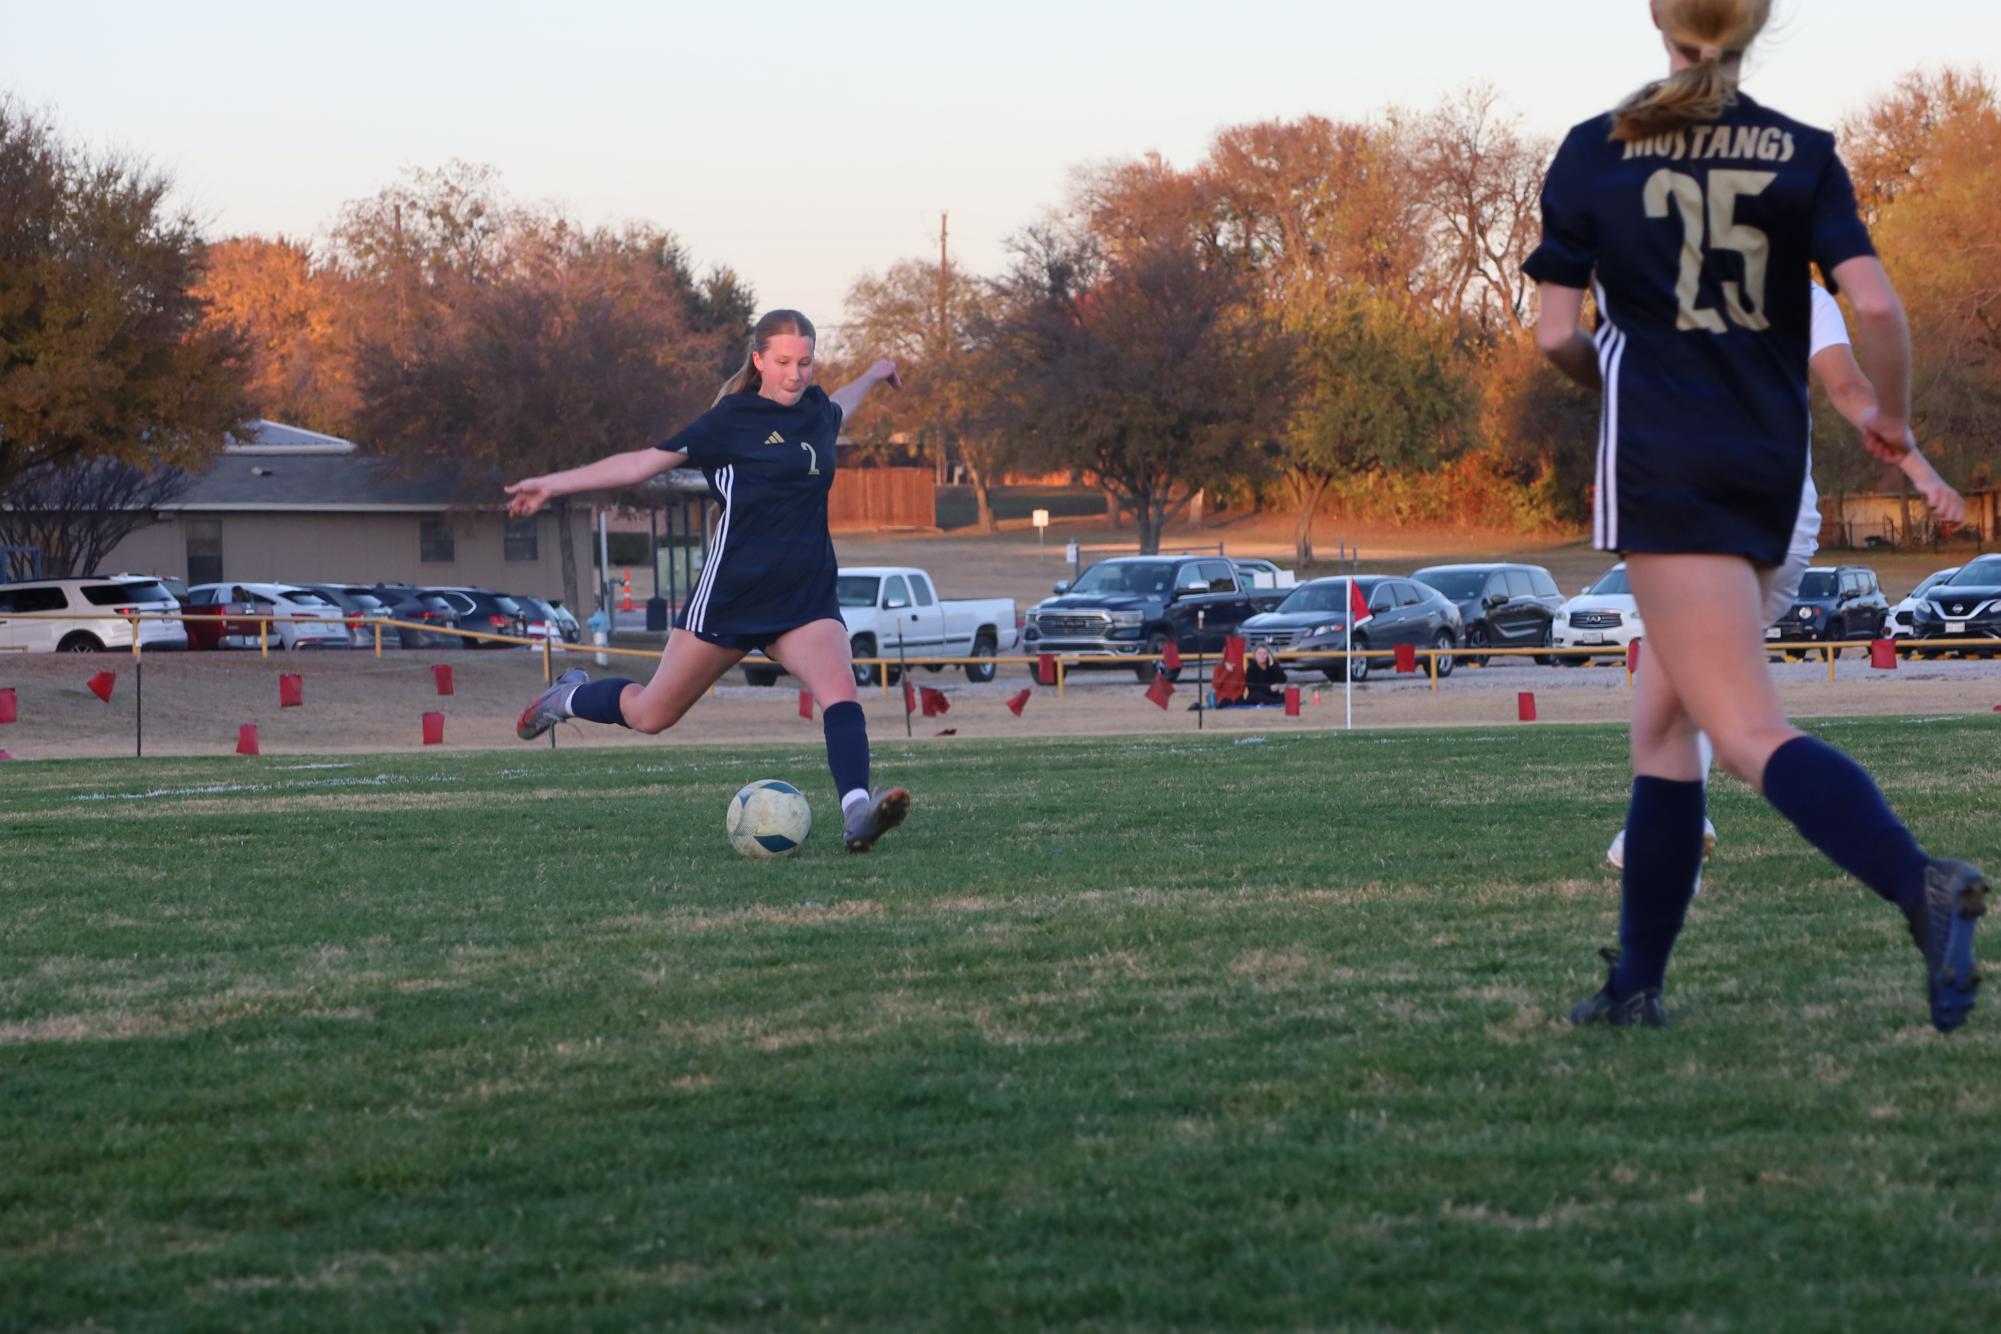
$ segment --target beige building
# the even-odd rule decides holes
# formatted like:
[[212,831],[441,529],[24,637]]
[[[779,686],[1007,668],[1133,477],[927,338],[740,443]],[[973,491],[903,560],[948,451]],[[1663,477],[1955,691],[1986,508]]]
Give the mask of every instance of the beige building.
[[[351,441],[261,420],[244,439],[231,438],[220,455],[179,500],[156,510],[153,521],[136,528],[101,565],[102,570],[180,576],[190,584],[220,581],[387,583],[472,586],[555,599],[565,598],[556,518],[551,512],[512,522],[499,507],[498,483],[490,500],[468,501],[457,472],[444,468],[413,474],[387,459],[361,453]],[[579,504],[571,513],[581,613],[593,605],[595,580],[590,508]]]

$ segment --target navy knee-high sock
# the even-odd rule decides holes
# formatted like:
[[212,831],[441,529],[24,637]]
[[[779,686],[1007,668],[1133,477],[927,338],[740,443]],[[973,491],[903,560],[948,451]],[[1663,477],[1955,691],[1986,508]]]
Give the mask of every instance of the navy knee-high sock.
[[604,678],[583,684],[574,691],[568,704],[574,717],[594,722],[627,726],[620,707],[620,697],[625,687],[634,683],[624,678]]
[[855,790],[867,791],[870,759],[866,720],[862,707],[855,701],[844,701],[827,706],[822,713],[829,765],[840,798]]
[[1762,782],[1765,798],[1826,856],[1887,901],[1909,910],[1921,900],[1927,856],[1894,814],[1869,774],[1842,752],[1812,737],[1800,736],[1779,747],[1768,760]]
[[1635,778],[1627,821],[1619,934],[1621,956],[1612,976],[1612,991],[1619,996],[1662,985],[1671,952],[1683,924],[1701,866],[1705,793],[1703,784],[1642,776]]

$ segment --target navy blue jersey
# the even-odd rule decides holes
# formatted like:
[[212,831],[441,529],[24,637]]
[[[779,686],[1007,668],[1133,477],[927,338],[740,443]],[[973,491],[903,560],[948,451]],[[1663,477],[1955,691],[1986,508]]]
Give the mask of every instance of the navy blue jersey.
[[823,618],[840,619],[836,594],[837,563],[828,528],[828,497],[835,471],[835,447],[842,411],[820,387],[812,386],[790,407],[753,393],[730,394],[658,448],[683,454],[704,473],[721,510],[710,557],[676,624],[702,635],[757,635],[786,630]]
[[1831,133],[1806,126],[1741,96],[1722,118],[1635,143],[1613,142],[1609,113],[1573,128],[1551,166],[1543,192],[1544,235],[1524,269],[1536,282],[1595,290],[1600,315],[1596,339],[1605,386],[1593,544],[1607,550],[1722,552],[1777,566],[1784,558],[1808,466],[1811,265],[1832,284],[1836,265],[1874,252]]

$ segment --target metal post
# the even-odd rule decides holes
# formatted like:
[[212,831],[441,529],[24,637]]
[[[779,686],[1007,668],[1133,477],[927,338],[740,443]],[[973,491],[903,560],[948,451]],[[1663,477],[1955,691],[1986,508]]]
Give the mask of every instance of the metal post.
[[1195,684],[1196,694],[1196,709],[1198,720],[1198,730],[1204,730],[1205,700],[1205,682],[1207,675],[1204,665],[1204,656],[1206,636],[1206,609],[1198,609],[1198,636],[1197,640],[1198,674]]
[[898,639],[898,658],[902,684],[905,695],[906,738],[912,735],[911,710],[908,705],[909,692],[913,689],[906,661],[904,647],[904,631],[902,619],[899,615],[896,620]]
[[134,663],[135,685],[135,757],[143,759],[143,659],[137,654],[135,646]]
[[652,596],[657,599],[660,595],[660,546],[658,530],[658,506],[649,503],[648,515],[649,521],[649,563],[651,567]]

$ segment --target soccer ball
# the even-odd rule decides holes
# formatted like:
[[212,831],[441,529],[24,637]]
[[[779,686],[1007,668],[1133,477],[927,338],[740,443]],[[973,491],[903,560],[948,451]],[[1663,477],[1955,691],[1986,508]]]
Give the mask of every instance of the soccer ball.
[[741,788],[730,801],[726,817],[726,831],[731,844],[740,853],[751,858],[771,858],[795,855],[808,838],[812,824],[812,811],[804,794],[791,784],[777,780],[758,780]]

